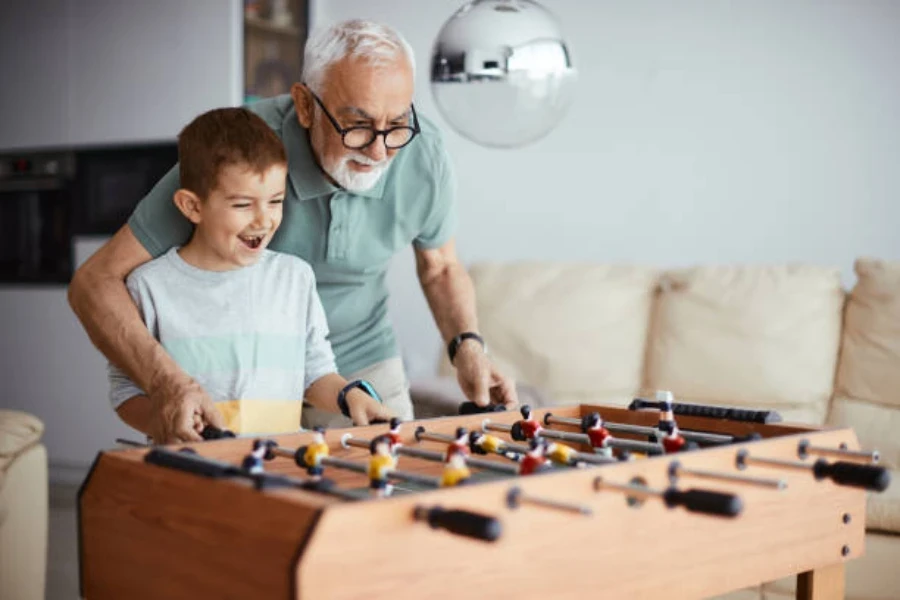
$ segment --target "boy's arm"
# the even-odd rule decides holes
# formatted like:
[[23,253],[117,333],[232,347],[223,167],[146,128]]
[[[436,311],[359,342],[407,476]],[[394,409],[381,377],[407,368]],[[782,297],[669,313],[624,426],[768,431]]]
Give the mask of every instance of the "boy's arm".
[[[329,331],[325,313],[315,286],[315,280],[310,269],[310,282],[307,292],[306,347],[304,383],[306,400],[315,407],[326,411],[340,413],[337,398],[340,392],[349,382],[337,373],[333,351],[328,338]],[[360,389],[352,389],[346,396],[350,417],[355,425],[368,425],[372,420],[381,419],[387,420],[394,416],[386,407]]]
[[[358,388],[354,388],[346,394],[346,398],[351,420],[356,425],[367,425],[376,420],[388,421],[391,417],[395,416],[388,408]],[[337,373],[330,373],[319,378],[306,390],[306,400],[312,405],[322,410],[339,413],[340,409],[337,404],[337,398],[340,392],[349,382]]]

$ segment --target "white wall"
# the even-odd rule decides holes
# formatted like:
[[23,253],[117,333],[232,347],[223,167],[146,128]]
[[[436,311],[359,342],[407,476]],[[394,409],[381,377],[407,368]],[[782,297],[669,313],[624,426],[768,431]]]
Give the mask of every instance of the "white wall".
[[[570,114],[556,130],[536,145],[512,151],[484,149],[454,134],[436,112],[428,81],[431,45],[444,21],[464,2],[408,0],[314,0],[313,25],[354,17],[374,18],[397,27],[411,42],[418,61],[416,107],[443,125],[458,173],[461,226],[457,240],[463,261],[534,259],[633,262],[669,266],[716,262],[808,262],[841,267],[846,285],[853,284],[852,260],[863,254],[900,260],[900,2],[889,0],[747,0],[730,2],[647,0],[611,1],[543,0],[561,23],[580,74],[578,94]],[[440,341],[414,277],[412,253],[400,256],[391,273],[393,314],[412,376],[431,374],[438,357]]]
[[[152,3],[111,0],[39,0],[11,4],[0,17],[0,148],[29,148],[174,139],[178,131],[198,113],[219,106],[241,103],[243,76],[241,4],[238,0],[156,0]],[[112,446],[117,436],[139,439],[139,435],[119,421],[107,399],[106,361],[94,347],[67,303],[65,286],[0,286],[0,409],[27,410],[45,423],[44,441],[49,451],[52,480],[79,482],[99,450]],[[97,248],[99,240],[77,242],[76,259],[80,264]]]

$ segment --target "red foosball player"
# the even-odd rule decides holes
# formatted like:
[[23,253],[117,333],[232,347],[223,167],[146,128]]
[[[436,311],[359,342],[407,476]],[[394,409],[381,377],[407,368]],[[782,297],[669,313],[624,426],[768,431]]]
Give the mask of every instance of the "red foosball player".
[[536,419],[532,417],[530,406],[526,405],[520,408],[523,419],[514,423],[511,430],[511,434],[514,439],[522,441],[532,439],[540,434],[543,428],[540,422]]
[[373,451],[368,463],[367,473],[370,481],[370,489],[373,495],[377,497],[384,497],[390,495],[391,487],[387,482],[389,473],[396,468],[396,459],[392,454],[390,450],[390,442],[388,436],[380,436],[373,441]]
[[454,441],[448,444],[445,454],[445,462],[449,462],[453,455],[458,453],[465,457],[469,455],[468,437],[468,431],[463,427],[457,427]]
[[329,456],[329,448],[324,438],[324,428],[320,427],[315,427],[313,431],[313,442],[306,447],[303,459],[309,474],[314,479],[319,480],[323,472],[323,468],[321,462],[321,458]]
[[583,431],[588,437],[592,448],[597,453],[609,456],[612,456],[612,449],[609,442],[612,440],[612,435],[603,425],[603,421],[599,413],[591,412],[585,420]]
[[401,436],[400,435],[400,429],[401,423],[400,419],[396,417],[392,417],[390,421],[390,429],[387,435],[390,440],[390,449],[393,454],[396,454],[396,450],[403,445]]
[[660,406],[660,414],[657,428],[660,432],[661,442],[666,453],[673,453],[681,451],[685,447],[686,441],[684,437],[680,434],[674,417],[673,406],[673,394],[669,391],[660,391],[656,393],[656,398]]
[[465,483],[471,475],[471,473],[466,464],[465,456],[460,453],[454,453],[445,464],[440,483],[441,487],[449,487],[459,485]]
[[547,461],[545,454],[546,449],[546,445],[543,439],[539,437],[533,437],[529,443],[529,451],[524,455],[519,463],[518,475],[530,475],[544,468]]

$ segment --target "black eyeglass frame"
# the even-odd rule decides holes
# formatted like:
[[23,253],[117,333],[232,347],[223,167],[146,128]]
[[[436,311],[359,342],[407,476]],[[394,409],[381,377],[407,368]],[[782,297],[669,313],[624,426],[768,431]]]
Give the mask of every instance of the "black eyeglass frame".
[[[413,122],[412,126],[406,125],[400,125],[382,130],[367,126],[355,126],[343,128],[336,119],[328,110],[321,99],[312,91],[312,90],[308,90],[341,137],[342,143],[346,148],[354,150],[361,150],[369,146],[377,140],[381,135],[386,148],[394,150],[402,148],[409,144],[421,131],[414,104],[410,105]],[[372,139],[361,146],[350,146],[345,141],[347,134],[357,130],[364,130],[372,132]],[[407,129],[412,131],[410,138],[405,142],[398,146],[394,146],[388,145],[387,139],[387,135],[394,131],[403,129]]]

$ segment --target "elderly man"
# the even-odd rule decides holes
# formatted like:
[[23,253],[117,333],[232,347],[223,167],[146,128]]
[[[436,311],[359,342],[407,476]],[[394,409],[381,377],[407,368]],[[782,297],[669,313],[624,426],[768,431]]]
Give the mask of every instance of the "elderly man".
[[[285,143],[290,167],[282,223],[269,248],[298,255],[312,265],[327,318],[339,371],[349,380],[363,379],[372,383],[392,412],[405,419],[413,418],[408,383],[388,316],[385,277],[392,256],[408,244],[414,245],[418,277],[466,396],[482,407],[490,402],[517,405],[514,384],[490,363],[478,332],[472,283],[455,254],[454,175],[437,127],[416,112],[412,103],[415,65],[411,47],[392,29],[367,21],[348,21],[314,33],[305,46],[303,83],[295,83],[287,95],[259,102],[248,107],[265,119]],[[189,240],[192,226],[173,205],[172,197],[179,185],[177,165],[153,188],[119,232],[76,272],[70,287],[69,301],[96,346],[147,393],[152,401],[153,439],[164,442],[195,441],[201,424],[221,425],[221,418],[206,393],[172,359],[145,328],[123,283],[131,269]],[[316,415],[308,413],[307,426],[316,425]]]

